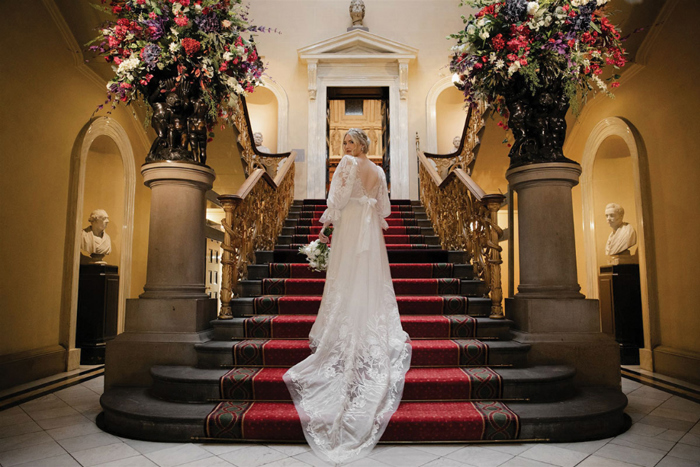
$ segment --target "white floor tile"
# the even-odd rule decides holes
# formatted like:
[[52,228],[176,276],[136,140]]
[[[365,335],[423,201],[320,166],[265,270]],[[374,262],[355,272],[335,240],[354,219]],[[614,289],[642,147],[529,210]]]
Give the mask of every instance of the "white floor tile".
[[72,453],[73,457],[84,467],[92,467],[101,464],[137,456],[140,454],[135,450],[122,442],[109,445],[97,447]]
[[104,376],[101,376],[85,382],[80,385],[81,386],[87,388],[96,393],[101,395],[104,390]]
[[510,460],[500,466],[503,467],[551,467],[552,464],[550,464],[531,459],[523,457],[517,456]]
[[31,433],[23,434],[2,439],[0,439],[0,452],[23,448],[37,445],[51,442],[53,439],[46,433],[42,431]]
[[621,388],[623,392],[623,393],[627,394],[643,386],[642,384],[635,381],[624,378],[621,378]]
[[289,456],[263,445],[255,445],[257,446],[248,447],[219,455],[223,459],[239,467],[257,467],[279,460],[283,459]]
[[23,434],[43,431],[41,427],[35,422],[29,419],[29,421],[17,424],[18,425],[12,425],[0,427],[0,439]]
[[15,407],[8,410],[9,411],[0,412],[0,428],[9,427],[28,422],[32,421],[28,414],[18,407]]
[[435,444],[417,444],[410,447],[438,456],[445,456],[458,450],[462,448],[462,445],[454,444],[447,444],[443,445]]
[[404,446],[396,446],[385,450],[370,454],[371,458],[392,466],[401,467],[415,467],[424,465],[435,460],[441,456],[412,447]]
[[183,464],[178,467],[233,467],[233,465],[223,459],[213,456],[208,458],[197,460],[184,464]]
[[664,401],[672,397],[672,394],[663,391],[649,386],[640,385],[642,386],[627,395],[629,396],[642,397],[644,398]]
[[680,440],[686,433],[685,431],[673,430],[665,430],[664,432],[656,436],[657,438],[676,442]]
[[700,404],[677,396],[673,396],[664,402],[661,406],[663,408],[688,412],[700,415]]
[[700,420],[700,413],[696,413],[688,411],[677,409],[671,409],[660,406],[652,411],[649,415],[651,416],[660,417],[688,422],[694,424]]
[[[69,416],[74,415],[80,415],[77,411],[67,405],[63,407],[52,408],[45,410],[29,412],[30,417],[34,420],[38,422],[51,419]],[[65,404],[62,400],[61,404]]]
[[289,445],[281,444],[271,444],[267,446],[272,449],[280,452],[289,456],[295,456],[302,453],[310,450],[310,446],[303,444],[287,444]]
[[651,448],[666,452],[670,451],[675,444],[675,442],[657,438],[627,433],[618,436],[611,441],[611,443],[636,448]]
[[521,454],[520,457],[522,457],[563,467],[573,467],[587,457],[587,454],[555,446],[544,444],[539,444]]
[[157,465],[147,458],[143,456],[135,456],[108,462],[103,464],[99,464],[94,467],[157,467]]
[[463,467],[466,465],[464,464],[445,457],[441,457],[422,466],[423,467]]
[[20,464],[16,467],[80,467],[80,465],[73,457],[68,454],[64,454],[59,456],[47,458],[26,463]]
[[618,460],[602,457],[595,455],[593,455],[588,457],[576,467],[637,467],[636,464],[631,464]]
[[100,396],[93,391],[80,385],[76,385],[53,393],[60,399],[71,406],[83,402],[98,400]]
[[47,430],[46,432],[54,439],[58,441],[79,436],[84,436],[97,433],[103,433],[95,424],[87,422],[85,423]]
[[217,456],[226,453],[232,452],[236,450],[242,449],[246,447],[251,447],[255,446],[254,444],[234,443],[228,443],[230,444],[222,443],[221,444],[215,443],[210,444],[198,444],[198,446],[208,451]]
[[595,456],[600,457],[617,460],[623,462],[630,463],[647,467],[652,467],[662,459],[666,453],[661,451],[655,450],[651,448],[644,449],[632,448],[609,443],[595,453]]
[[[332,464],[325,462],[318,457],[311,451],[306,452],[292,457],[305,462],[314,467],[334,467]],[[239,467],[243,467],[242,463]],[[234,463],[236,465],[240,465]]]
[[646,424],[642,422],[638,423],[634,423],[626,433],[635,434],[654,437],[667,431],[669,431],[665,428]]
[[[293,457],[288,457],[283,459],[272,462],[263,466],[266,467],[311,467],[310,464],[304,462],[300,460]],[[344,464],[346,465],[355,467],[354,464]]]
[[445,456],[447,458],[477,467],[496,467],[508,461],[514,457],[510,454],[474,446],[468,446]]
[[43,420],[38,421],[37,423],[42,429],[46,430],[50,430],[70,426],[83,424],[92,422],[90,420],[81,414],[75,413],[75,414],[62,417],[54,418]]
[[154,442],[148,441],[136,440],[125,438],[120,438],[124,443],[130,446],[140,453],[144,455],[152,453],[158,451],[175,447],[181,444],[177,443]]
[[82,451],[101,446],[105,446],[113,444],[120,443],[119,439],[107,433],[96,433],[88,435],[79,436],[58,441],[61,446],[69,453],[73,453],[77,451]]
[[689,432],[692,434],[700,435],[700,422],[697,422],[694,427],[693,426]]
[[59,408],[65,407],[69,406],[66,403],[53,394],[51,394],[38,398],[22,404],[20,406],[23,410],[31,415],[32,413]]
[[650,414],[641,419],[641,423],[645,424],[664,428],[674,430],[686,432],[693,427],[694,423],[670,418],[657,416]]
[[54,441],[48,443],[44,443],[39,445],[12,450],[0,453],[0,464],[4,467],[9,467],[20,464],[29,462],[62,455],[66,453],[64,449]]
[[700,460],[693,461],[691,460],[682,459],[670,456],[667,456],[658,463],[656,467],[700,467]]
[[214,456],[209,452],[194,444],[179,444],[168,448],[155,451],[144,455],[162,467],[173,467]]
[[530,449],[536,445],[532,443],[525,443],[521,444],[517,443],[504,443],[502,444],[490,444],[484,445],[484,448],[512,455],[517,456]]
[[678,443],[669,453],[669,456],[675,457],[688,460],[695,461],[700,460],[700,447],[683,444]]
[[694,446],[700,446],[700,436],[689,433],[686,434],[686,435],[682,437],[679,441],[679,443],[686,444]]
[[592,441],[572,443],[568,443],[558,446],[562,448],[587,454],[592,454],[594,453],[610,442],[614,438],[607,438],[605,439]]

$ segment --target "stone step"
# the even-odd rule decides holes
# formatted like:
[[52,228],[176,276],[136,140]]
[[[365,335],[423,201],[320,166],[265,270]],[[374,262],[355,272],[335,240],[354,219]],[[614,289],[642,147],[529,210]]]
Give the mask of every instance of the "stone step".
[[[322,204],[316,204],[294,205],[291,206],[289,212],[323,212],[327,209],[328,205],[324,203]],[[401,205],[391,204],[391,212],[399,211],[408,212],[425,212],[425,208],[423,206],[405,205]]]
[[[417,315],[425,315],[429,314],[442,315],[468,315],[474,317],[484,317],[490,315],[491,302],[490,298],[480,297],[467,297],[459,295],[425,296],[404,296],[398,295],[397,300],[400,314]],[[237,316],[249,316],[261,314],[269,315],[278,314],[288,315],[293,314],[316,314],[321,301],[321,295],[296,296],[276,296],[268,295],[257,297],[242,297],[231,300],[232,315]]]
[[[391,226],[387,229],[383,231],[385,235],[412,235],[435,236],[434,231],[432,227],[408,226]],[[315,226],[282,227],[281,236],[307,235],[318,235],[318,233],[323,226],[319,224]]]
[[[433,368],[411,369],[407,373],[402,401],[481,400],[500,400],[559,401],[573,396],[575,392],[573,381],[575,369],[565,366],[550,365],[521,368],[470,368],[466,369],[448,368]],[[183,366],[155,366],[150,370],[153,381],[150,394],[158,399],[176,402],[200,403],[222,399],[235,400],[292,401],[282,377],[286,369],[278,368],[248,369],[205,369]],[[242,386],[240,392],[226,386],[222,395],[221,378],[231,371]]]
[[[297,206],[311,204],[326,204],[328,199],[322,198],[320,199],[310,199],[294,200],[292,205]],[[391,199],[390,201],[391,205],[404,205],[423,206],[419,200],[403,199]]]
[[[507,407],[519,416],[519,439],[558,442],[576,442],[613,437],[627,429],[631,423],[624,411],[628,399],[617,389],[590,387],[578,390],[575,396],[559,402],[507,402]],[[205,418],[217,407],[216,403],[185,404],[161,400],[151,396],[146,388],[115,387],[106,391],[100,399],[104,411],[98,420],[103,430],[118,436],[151,441],[188,442],[205,437]],[[399,411],[411,404],[422,404],[425,419],[410,419],[415,426],[427,424],[431,429],[435,423],[436,414],[454,415],[456,409],[467,403],[417,403],[407,402],[400,405]],[[441,430],[435,425],[436,432],[441,434],[443,443],[465,441],[459,436],[460,430]],[[402,441],[421,441],[407,436]],[[400,414],[395,417],[399,421]]]
[[[279,278],[304,277],[309,276],[315,278],[325,278],[325,272],[317,272],[312,270],[304,264],[298,263],[267,263],[265,264],[254,264],[248,265],[248,279],[253,280],[257,280],[274,277]],[[427,263],[432,265],[433,269],[432,277],[451,277],[467,279],[474,279],[474,269],[472,265],[468,264],[438,263]],[[392,278],[400,278],[419,277],[415,270],[417,265],[413,265],[409,263],[396,263],[390,265]]]
[[[499,367],[524,367],[527,363],[527,353],[530,348],[530,344],[523,344],[513,341],[499,341],[457,340],[439,339],[441,340],[416,340],[411,343],[413,351],[411,364],[413,368],[422,367],[447,366],[452,367],[476,367],[480,366]],[[198,367],[203,368],[240,367],[290,367],[307,357],[310,353],[307,340],[261,340],[251,339],[239,341],[213,341],[194,345],[197,352]]]
[[[436,263],[440,262],[459,263],[463,264],[469,262],[469,256],[465,251],[452,250],[430,249],[416,250],[405,249],[401,250],[388,250],[388,258],[390,263]],[[302,254],[296,249],[289,249],[263,250],[255,251],[256,263],[261,264],[274,262],[283,263],[307,263],[306,256]]]
[[[396,296],[403,295],[459,295],[471,297],[483,297],[487,292],[486,284],[480,280],[452,278],[444,278],[440,279],[392,279]],[[268,278],[259,280],[245,280],[239,281],[238,290],[241,297],[253,297],[263,295],[322,295],[326,279],[278,279]]]
[[[412,339],[466,338],[508,340],[513,322],[505,319],[494,319],[483,317],[473,317],[465,315],[401,315],[401,322],[404,329]],[[306,339],[316,318],[316,315],[258,315],[224,320],[219,319],[211,321],[214,331],[213,339],[221,341],[262,338],[301,339]]]
[[[310,219],[316,222],[317,224],[324,211],[304,211],[299,210],[295,211],[290,211],[288,214],[287,219]],[[385,219],[428,219],[427,214],[421,211],[417,212],[413,211],[392,211],[390,215]]]

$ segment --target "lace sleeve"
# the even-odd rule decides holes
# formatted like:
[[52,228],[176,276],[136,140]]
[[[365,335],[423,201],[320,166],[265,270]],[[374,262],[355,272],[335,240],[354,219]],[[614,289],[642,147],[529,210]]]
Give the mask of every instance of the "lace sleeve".
[[382,228],[387,230],[388,224],[384,219],[391,214],[391,203],[388,195],[388,191],[385,172],[378,168],[380,172],[380,185],[378,189],[376,210],[378,215],[382,221]]
[[341,212],[348,202],[351,196],[352,190],[356,175],[356,160],[351,156],[345,155],[338,165],[332,179],[327,201],[327,208],[319,220],[322,223],[330,222],[334,224],[341,218]]

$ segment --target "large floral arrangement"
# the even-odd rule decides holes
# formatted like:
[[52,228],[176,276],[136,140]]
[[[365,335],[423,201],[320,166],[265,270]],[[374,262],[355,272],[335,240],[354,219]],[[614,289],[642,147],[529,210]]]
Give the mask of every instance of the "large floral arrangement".
[[[139,98],[152,103],[160,97],[153,93],[169,93],[186,81],[199,88],[194,90],[204,102],[208,112],[207,119],[210,123],[219,119],[230,121],[237,95],[252,91],[259,84],[264,67],[251,34],[265,29],[249,24],[247,7],[239,0],[110,0],[109,5],[94,5],[117,18],[100,28],[100,35],[88,45],[112,65],[116,75],[107,85],[108,95],[113,107],[119,101],[128,104]],[[158,81],[168,82],[167,86],[157,84]]]
[[[619,32],[607,17],[605,9],[607,0],[462,0],[464,4],[480,9],[477,14],[462,18],[466,26],[462,31],[448,37],[457,40],[449,69],[459,76],[467,101],[472,104],[483,101],[493,104],[501,113],[508,114],[503,104],[505,96],[513,85],[526,86],[532,93],[555,82],[561,83],[564,93],[573,109],[577,109],[580,100],[585,99],[587,93],[601,91],[611,96],[610,88],[619,86],[619,75],[614,71],[626,65]],[[608,65],[612,71],[608,76],[603,76]]]

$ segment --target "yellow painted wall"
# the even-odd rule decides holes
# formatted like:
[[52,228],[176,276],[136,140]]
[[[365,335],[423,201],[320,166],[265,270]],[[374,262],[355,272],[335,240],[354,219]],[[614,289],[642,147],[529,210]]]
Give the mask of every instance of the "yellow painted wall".
[[[88,121],[93,111],[105,98],[104,87],[89,80],[74,64],[73,54],[41,0],[28,0],[23,2],[0,2],[0,60],[3,64],[0,87],[0,100],[2,107],[0,122],[3,168],[0,175],[0,223],[3,227],[0,231],[0,285],[0,356],[60,344],[61,301],[71,151],[78,133]],[[134,262],[133,284],[142,283],[145,276],[145,259],[150,194],[138,182],[137,186],[134,241],[134,258],[143,258]],[[129,112],[119,109],[112,115],[114,119],[125,128],[132,144],[137,166],[143,162],[146,149],[139,142],[135,123]]]
[[277,99],[272,91],[263,87],[259,87],[253,92],[246,99],[253,132],[260,132],[263,136],[263,145],[269,149],[271,153],[277,153],[278,109]]

